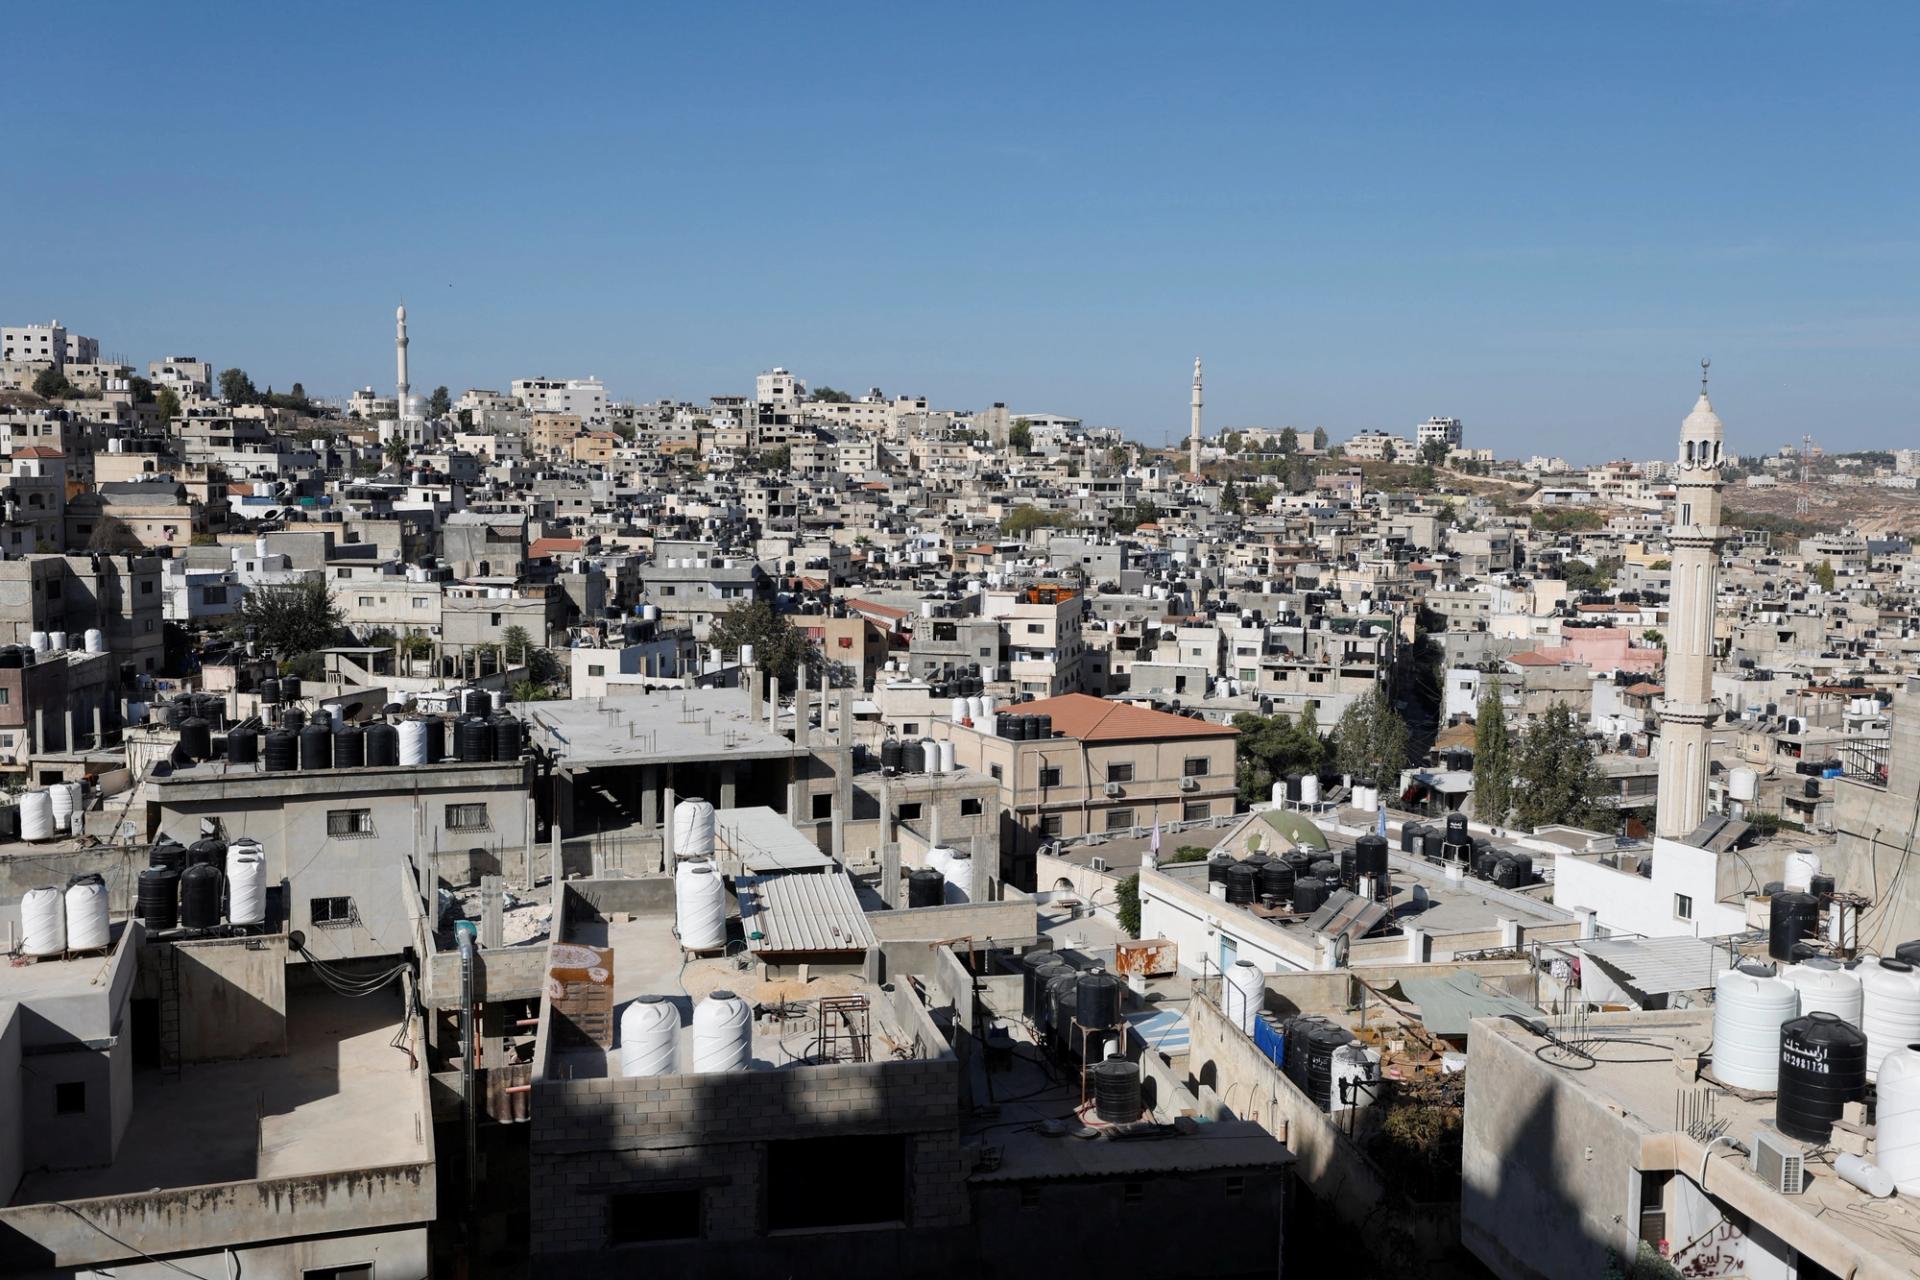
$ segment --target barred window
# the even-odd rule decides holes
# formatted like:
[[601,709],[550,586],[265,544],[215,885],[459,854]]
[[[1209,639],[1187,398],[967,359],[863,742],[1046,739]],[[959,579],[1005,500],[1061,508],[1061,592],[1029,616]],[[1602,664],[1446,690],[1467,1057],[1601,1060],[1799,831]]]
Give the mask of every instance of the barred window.
[[327,834],[331,837],[369,836],[373,834],[370,810],[360,809],[327,811]]
[[483,830],[491,827],[486,805],[482,802],[471,804],[451,804],[446,806],[445,815],[445,828],[451,831],[474,830]]

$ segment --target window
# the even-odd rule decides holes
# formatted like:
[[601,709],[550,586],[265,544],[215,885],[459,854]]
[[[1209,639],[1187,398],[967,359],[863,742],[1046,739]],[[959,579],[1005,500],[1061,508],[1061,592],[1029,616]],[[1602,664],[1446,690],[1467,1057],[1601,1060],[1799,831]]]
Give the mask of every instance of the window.
[[600,677],[604,676],[605,672],[604,664],[589,664],[587,668],[587,673],[589,677]]
[[701,1238],[702,1230],[702,1192],[698,1187],[678,1190],[616,1194],[607,1198],[607,1241],[616,1245]]
[[997,781],[1003,780],[1003,770],[1001,765],[997,764],[992,764],[989,769],[990,776]]
[[918,802],[900,803],[897,809],[897,816],[900,821],[916,821],[922,817],[922,804]]
[[1038,623],[1027,623],[1026,630],[1026,634],[1044,634],[1045,629],[1044,624]]
[[5,688],[0,688],[0,705],[7,705],[10,701],[10,690]]
[[1039,769],[1038,785],[1044,788],[1057,787],[1061,785],[1061,769],[1057,766],[1042,765]]
[[966,797],[961,799],[960,810],[961,816],[976,816],[982,813],[982,801],[976,797]]
[[768,1229],[774,1231],[905,1221],[907,1214],[907,1139],[900,1135],[822,1137],[768,1142],[766,1150],[766,1212]]
[[302,1280],[373,1280],[373,1264],[369,1262],[317,1268],[302,1269]]
[[450,831],[485,830],[491,826],[487,807],[484,803],[448,804],[445,810],[445,828]]
[[309,909],[309,922],[316,926],[337,926],[351,923],[356,915],[351,897],[324,897],[311,899]]
[[907,723],[902,725],[902,734],[906,736],[918,735],[919,731],[917,723]]
[[830,819],[832,815],[832,805],[833,797],[830,793],[812,795],[812,815],[814,819],[819,820]]
[[1674,915],[1677,919],[1686,920],[1692,920],[1693,902],[1690,896],[1677,893],[1674,897]]
[[358,607],[371,607],[374,602],[372,596],[361,596],[357,597]]
[[1048,836],[1059,836],[1063,834],[1063,819],[1061,815],[1046,815],[1041,818],[1040,826],[1042,833]]
[[1105,814],[1105,831],[1110,832],[1129,830],[1133,827],[1134,811],[1130,808],[1108,809]]
[[426,609],[429,605],[429,601],[427,597],[417,597],[411,597],[411,607],[415,609]]
[[55,1113],[61,1115],[84,1114],[86,1110],[86,1086],[84,1081],[56,1082],[55,1089]]
[[327,811],[327,833],[329,837],[369,836],[373,834],[370,810],[360,809]]
[[1188,822],[1205,820],[1211,817],[1211,802],[1189,802],[1183,805],[1182,820]]
[[1211,772],[1210,759],[1206,757],[1193,757],[1185,759],[1183,766],[1183,774],[1188,777],[1199,777],[1204,776]]
[[1135,766],[1131,762],[1110,764],[1107,768],[1106,777],[1109,782],[1130,783],[1135,780]]

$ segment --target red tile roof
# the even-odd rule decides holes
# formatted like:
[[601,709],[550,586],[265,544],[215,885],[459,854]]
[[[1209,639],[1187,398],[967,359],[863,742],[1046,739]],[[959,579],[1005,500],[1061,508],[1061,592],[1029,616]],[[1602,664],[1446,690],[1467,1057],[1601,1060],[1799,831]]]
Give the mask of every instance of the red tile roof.
[[12,457],[38,458],[64,458],[64,453],[60,450],[46,446],[35,445],[13,451]]
[[897,620],[904,619],[910,616],[910,612],[904,609],[856,598],[851,598],[844,601],[846,607],[862,613]]
[[529,547],[528,558],[533,559],[545,558],[560,554],[580,552],[584,546],[584,540],[552,537],[536,539]]
[[1081,741],[1132,741],[1177,738],[1225,737],[1238,735],[1236,728],[1077,693],[1071,693],[1032,702],[1006,705],[1005,710],[1014,714],[1051,716],[1055,731]]

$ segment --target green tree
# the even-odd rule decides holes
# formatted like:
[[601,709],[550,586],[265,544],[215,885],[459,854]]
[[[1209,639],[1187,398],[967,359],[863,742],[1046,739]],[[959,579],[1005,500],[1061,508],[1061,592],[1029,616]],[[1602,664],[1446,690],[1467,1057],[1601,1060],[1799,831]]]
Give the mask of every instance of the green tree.
[[1031,422],[1023,417],[1014,421],[1008,433],[1008,445],[1011,450],[1024,453],[1030,450],[1032,442]]
[[144,549],[144,544],[125,521],[116,516],[108,515],[102,518],[94,528],[87,542],[87,550],[96,552],[115,553],[137,552]]
[[431,393],[428,404],[428,414],[435,418],[445,418],[451,413],[452,405],[448,387],[442,385],[435,388]]
[[1475,728],[1473,801],[1476,815],[1484,822],[1501,825],[1512,808],[1514,769],[1500,681],[1497,673],[1486,682],[1477,708]]
[[1405,721],[1394,708],[1384,685],[1376,684],[1371,695],[1355,699],[1341,716],[1333,734],[1336,760],[1341,772],[1351,775],[1356,785],[1387,787],[1396,785],[1401,771],[1407,765],[1409,732]]
[[1530,829],[1552,824],[1612,828],[1611,811],[1604,801],[1608,785],[1596,764],[1592,748],[1565,703],[1556,703],[1541,717],[1529,723],[1519,741],[1514,770],[1513,820]]
[[308,578],[294,582],[252,588],[228,629],[236,637],[252,626],[260,644],[289,661],[335,644],[342,628],[343,616],[324,580]]
[[752,645],[754,652],[755,665],[786,687],[792,687],[812,653],[811,646],[786,616],[776,612],[769,602],[757,600],[736,606],[714,620],[710,626],[708,644],[723,653],[737,656],[742,646]]
[[1116,902],[1116,916],[1120,925],[1130,937],[1136,938],[1140,937],[1141,921],[1141,911],[1139,895],[1139,874],[1135,873],[1119,881],[1115,888]]
[[1150,500],[1142,499],[1130,509],[1123,508],[1116,511],[1111,519],[1114,530],[1122,532],[1130,532],[1142,525],[1156,522],[1159,514],[1156,506]]
[[1233,477],[1228,475],[1223,484],[1220,497],[1220,509],[1227,514],[1239,515],[1241,510],[1241,498]]
[[812,390],[811,399],[816,402],[841,404],[852,403],[854,397],[848,392],[824,385]]
[[387,441],[383,447],[382,453],[387,463],[397,470],[402,467],[410,453],[410,446],[403,437],[396,435]]
[[1021,505],[1006,515],[1002,521],[1002,530],[1011,536],[1024,537],[1037,528],[1063,526],[1071,520],[1071,513],[1047,510],[1030,505]]
[[[535,645],[525,627],[514,624],[504,629],[496,648],[502,668],[523,663],[528,671],[528,682],[536,686],[548,686],[557,682],[561,674],[557,658],[549,649]],[[531,699],[517,698],[522,701]]]
[[1611,588],[1615,574],[1622,562],[1619,557],[1603,557],[1591,565],[1583,561],[1568,560],[1563,567],[1563,576],[1570,591],[1579,592],[1605,591]]
[[1443,441],[1437,440],[1431,440],[1422,445],[1419,450],[1421,458],[1425,464],[1431,468],[1436,468],[1443,465],[1450,450],[1450,446]]
[[1823,592],[1833,592],[1835,585],[1835,572],[1829,561],[1823,560],[1813,573],[1813,579]]
[[1430,464],[1422,463],[1414,468],[1409,477],[1409,488],[1421,492],[1430,492],[1437,487],[1437,477],[1434,469]]
[[163,386],[156,391],[154,403],[163,422],[170,422],[177,418],[181,411],[181,405],[177,394],[172,388]]
[[1299,451],[1299,436],[1295,428],[1288,426],[1281,431],[1279,439],[1279,448],[1281,453],[1291,455]]
[[1398,453],[1398,448],[1394,441],[1388,440],[1382,445],[1382,461],[1389,464],[1396,462]]
[[1323,427],[1315,427],[1312,438],[1315,451],[1325,451],[1328,444],[1328,435]]
[[1124,468],[1129,463],[1129,452],[1124,446],[1113,446],[1108,453],[1108,462],[1110,466],[1117,468]]
[[759,469],[771,472],[787,471],[791,465],[791,448],[785,445],[762,451],[756,458],[756,464]]
[[258,398],[258,393],[252,381],[244,371],[238,368],[228,368],[220,373],[217,383],[221,397],[230,407],[254,403]]
[[61,370],[50,365],[36,374],[31,385],[33,393],[42,399],[53,400],[76,395],[76,389]]

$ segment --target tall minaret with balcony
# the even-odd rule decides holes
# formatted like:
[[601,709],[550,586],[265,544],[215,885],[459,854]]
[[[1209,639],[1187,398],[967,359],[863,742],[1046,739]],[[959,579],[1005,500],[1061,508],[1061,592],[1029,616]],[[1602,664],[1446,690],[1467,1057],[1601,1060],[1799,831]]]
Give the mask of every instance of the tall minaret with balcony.
[[1695,407],[1683,422],[1673,522],[1669,532],[1672,578],[1663,701],[1660,710],[1660,758],[1656,835],[1683,841],[1705,817],[1712,727],[1721,713],[1712,691],[1714,624],[1720,551],[1726,532],[1721,526],[1723,478],[1723,426],[1707,396],[1707,362],[1703,360],[1701,392]]
[[1191,396],[1191,422],[1189,443],[1190,459],[1190,472],[1195,478],[1199,477],[1201,468],[1202,414],[1202,367],[1201,360],[1197,355],[1194,362]]

